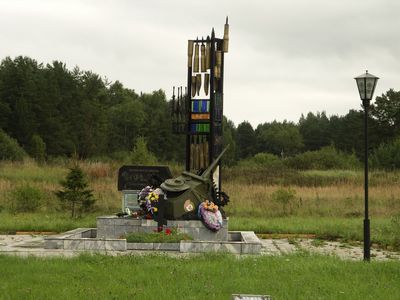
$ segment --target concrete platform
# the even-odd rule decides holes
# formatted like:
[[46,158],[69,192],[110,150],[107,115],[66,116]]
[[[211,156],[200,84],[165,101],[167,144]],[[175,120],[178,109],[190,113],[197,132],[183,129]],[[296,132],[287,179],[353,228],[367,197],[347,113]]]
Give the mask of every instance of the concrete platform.
[[[113,216],[102,216],[97,218],[97,238],[109,238],[116,239],[120,238],[128,233],[141,232],[145,232],[145,233],[157,231],[157,224],[154,220],[136,219]],[[168,220],[167,225],[168,228],[176,228],[178,233],[183,233],[187,234],[193,238],[193,240],[206,241],[228,241],[228,219],[224,219],[222,228],[217,232],[211,231],[205,227],[201,221],[195,220],[186,221]]]
[[260,254],[262,243],[253,232],[241,232],[237,231],[227,233],[228,240],[224,241],[202,241],[198,240],[182,241],[179,243],[127,243],[126,239],[100,238],[97,234],[95,228],[80,228],[57,235],[48,236],[44,238],[44,249],[56,249],[80,251],[125,251],[129,250],[166,251],[174,251],[184,253],[217,252],[225,252],[237,254]]
[[[151,248],[146,243],[146,250],[135,247],[131,247],[135,250],[130,250],[130,243],[127,243],[127,251],[101,250],[78,250],[56,249],[44,249],[45,238],[55,237],[52,235],[47,236],[41,235],[31,235],[25,234],[23,235],[0,235],[0,255],[11,255],[23,257],[33,256],[38,257],[72,257],[80,255],[83,253],[93,253],[113,256],[134,255],[144,255],[156,253],[173,257],[185,257],[197,254],[190,252],[186,252],[156,249],[158,246],[153,244]],[[260,255],[272,256],[279,255],[287,255],[289,253],[303,252],[314,253],[321,255],[335,256],[347,260],[363,261],[363,249],[361,241],[358,245],[351,245],[338,241],[330,241],[320,242],[318,246],[313,245],[313,239],[307,238],[298,238],[294,244],[292,239],[279,238],[281,239],[261,239],[261,250]],[[389,251],[375,248],[371,248],[371,261],[377,261],[400,260],[400,252]]]
[[126,244],[126,239],[113,239],[97,238],[97,230],[93,228],[80,228],[57,235],[54,235],[44,238],[44,249],[53,249],[76,250],[102,250],[123,251],[127,251]]

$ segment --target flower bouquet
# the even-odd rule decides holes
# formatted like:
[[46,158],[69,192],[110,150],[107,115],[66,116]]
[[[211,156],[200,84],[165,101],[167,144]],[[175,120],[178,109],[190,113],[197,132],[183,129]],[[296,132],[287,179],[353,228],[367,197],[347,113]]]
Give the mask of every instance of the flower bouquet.
[[138,201],[143,213],[147,219],[154,219],[154,217],[157,213],[158,211],[158,207],[157,207],[159,199],[164,196],[164,195],[163,191],[159,188],[154,189],[150,186],[147,186],[141,190],[138,196],[139,197]]

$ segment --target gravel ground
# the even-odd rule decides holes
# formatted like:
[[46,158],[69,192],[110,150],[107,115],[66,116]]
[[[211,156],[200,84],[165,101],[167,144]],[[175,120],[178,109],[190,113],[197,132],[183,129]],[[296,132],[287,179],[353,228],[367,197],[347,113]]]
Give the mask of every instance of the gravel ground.
[[[278,255],[292,253],[298,251],[306,251],[313,253],[332,256],[336,256],[342,259],[357,260],[363,260],[363,244],[359,242],[351,243],[352,244],[335,241],[326,241],[311,239],[262,239],[261,242],[263,243],[262,252],[263,255]],[[400,260],[400,252],[394,252],[375,248],[371,248],[371,260],[375,261],[396,260]]]
[[[342,259],[359,260],[363,259],[363,244],[358,242],[352,244],[335,241],[324,241],[312,239],[304,239],[261,239],[262,245],[261,255],[281,255],[293,253],[299,251],[306,251],[319,254],[336,256]],[[59,256],[68,257],[72,257],[81,254],[82,251],[61,250],[53,249],[44,249],[44,235],[0,235],[0,254],[16,255],[25,257],[31,255],[43,257]],[[395,252],[372,248],[371,251],[371,261],[400,260],[400,252]],[[126,251],[122,252],[114,251],[104,251],[100,253],[111,255],[117,255],[142,254],[149,253],[149,251]],[[187,256],[192,254],[175,253],[169,253],[174,256]]]

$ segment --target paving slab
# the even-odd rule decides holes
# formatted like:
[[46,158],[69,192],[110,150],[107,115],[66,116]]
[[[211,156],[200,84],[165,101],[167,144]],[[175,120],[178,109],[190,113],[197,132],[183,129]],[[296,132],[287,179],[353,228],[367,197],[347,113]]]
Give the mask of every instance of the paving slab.
[[260,240],[262,244],[261,253],[263,255],[281,255],[281,251],[277,248],[272,239],[262,239]]
[[288,240],[289,239],[276,239],[272,241],[277,249],[278,248],[281,253],[284,254],[290,254],[298,250],[295,244],[290,243]]

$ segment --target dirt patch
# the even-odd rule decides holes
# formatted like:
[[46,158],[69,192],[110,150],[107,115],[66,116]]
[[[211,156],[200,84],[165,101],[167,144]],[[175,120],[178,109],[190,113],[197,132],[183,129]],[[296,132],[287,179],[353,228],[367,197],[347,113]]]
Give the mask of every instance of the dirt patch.
[[261,239],[290,239],[295,238],[312,239],[316,238],[316,234],[300,234],[282,233],[257,233],[256,235]]
[[14,235],[53,235],[58,234],[57,232],[41,231],[18,231],[14,233],[16,234]]

